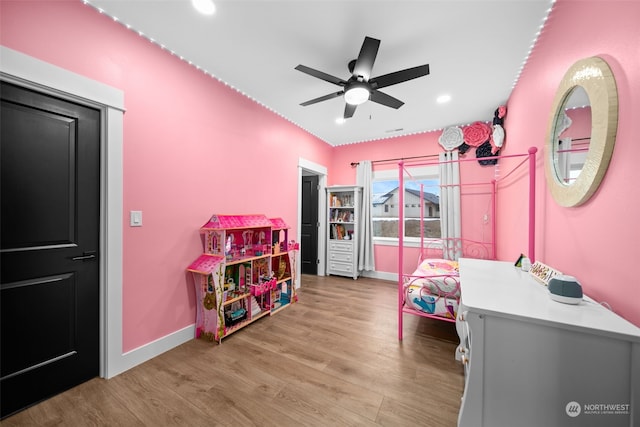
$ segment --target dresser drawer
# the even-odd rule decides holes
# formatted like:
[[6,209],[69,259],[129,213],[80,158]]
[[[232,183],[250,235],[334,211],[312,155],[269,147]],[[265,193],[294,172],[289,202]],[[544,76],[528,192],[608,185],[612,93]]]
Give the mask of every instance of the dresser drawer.
[[330,261],[338,261],[348,263],[352,263],[353,261],[353,254],[350,252],[337,252],[334,251],[330,252],[329,257]]
[[352,252],[353,252],[353,243],[351,242],[335,242],[331,241],[329,244],[329,250],[331,251]]
[[354,272],[353,268],[353,264],[349,263],[333,262],[332,260],[329,264],[329,273],[337,273],[335,274],[346,273],[351,274]]

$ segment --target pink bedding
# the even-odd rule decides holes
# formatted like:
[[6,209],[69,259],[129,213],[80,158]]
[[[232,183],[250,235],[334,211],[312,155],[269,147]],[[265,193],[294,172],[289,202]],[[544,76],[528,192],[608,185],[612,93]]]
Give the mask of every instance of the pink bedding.
[[449,298],[459,298],[460,294],[459,285],[459,270],[457,261],[441,259],[424,259],[410,276],[405,276],[405,287],[408,285],[422,287],[430,294],[438,296],[445,296]]
[[450,298],[429,294],[424,287],[410,285],[405,288],[405,303],[407,307],[429,314],[455,319],[458,309],[459,303],[458,298]]

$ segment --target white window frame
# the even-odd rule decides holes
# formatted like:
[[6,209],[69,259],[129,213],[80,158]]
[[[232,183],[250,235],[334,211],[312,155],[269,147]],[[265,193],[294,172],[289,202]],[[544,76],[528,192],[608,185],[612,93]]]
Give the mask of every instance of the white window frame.
[[[405,175],[405,182],[416,179],[422,180],[427,179],[436,179],[440,182],[439,168],[436,164],[431,166],[425,166],[407,167],[413,177],[410,178]],[[399,180],[399,173],[397,168],[375,171],[373,171],[372,182],[383,181]],[[380,237],[372,236],[374,244],[378,245],[393,246],[398,246],[398,238],[386,237]],[[415,237],[409,237],[405,236],[403,240],[406,247],[419,247],[420,243],[420,239]],[[405,221],[405,217],[401,220]]]

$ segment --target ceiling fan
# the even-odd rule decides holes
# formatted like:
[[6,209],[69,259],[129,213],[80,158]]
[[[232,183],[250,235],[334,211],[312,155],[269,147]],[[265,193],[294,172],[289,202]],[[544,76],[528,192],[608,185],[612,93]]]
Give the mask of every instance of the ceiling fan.
[[355,112],[357,106],[369,100],[395,109],[399,108],[405,103],[378,90],[382,88],[427,75],[429,74],[429,65],[427,64],[398,71],[372,78],[371,77],[372,70],[380,44],[380,40],[365,36],[358,58],[349,62],[348,69],[352,75],[347,81],[303,65],[297,65],[295,69],[330,83],[343,87],[343,90],[313,99],[299,104],[303,107],[344,95],[346,103],[344,114],[344,119],[351,118]]

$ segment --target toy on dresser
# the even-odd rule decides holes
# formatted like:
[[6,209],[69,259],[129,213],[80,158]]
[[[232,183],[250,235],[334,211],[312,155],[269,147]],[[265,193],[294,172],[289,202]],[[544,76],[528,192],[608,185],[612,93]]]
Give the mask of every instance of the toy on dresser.
[[583,301],[583,295],[582,286],[574,276],[566,275],[555,269],[541,262],[536,261],[529,270],[529,274],[539,282],[547,287],[551,299],[555,301],[567,304],[578,304]]

